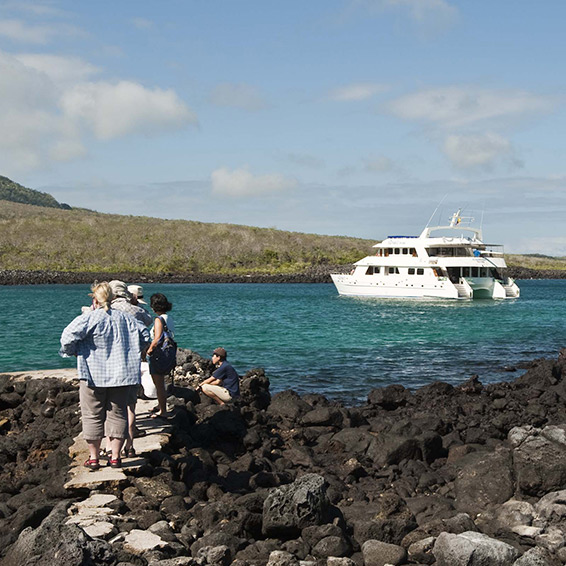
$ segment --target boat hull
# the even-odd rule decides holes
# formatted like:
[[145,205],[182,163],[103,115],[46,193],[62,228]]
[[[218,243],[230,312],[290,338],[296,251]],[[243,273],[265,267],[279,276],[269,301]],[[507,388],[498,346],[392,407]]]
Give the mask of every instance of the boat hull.
[[512,293],[506,292],[506,288],[494,279],[488,278],[467,279],[469,293],[465,294],[447,279],[441,280],[434,283],[426,282],[416,284],[405,280],[400,280],[389,283],[381,281],[369,281],[352,275],[342,274],[331,274],[333,282],[339,294],[345,296],[385,298],[411,298],[468,299],[503,299],[516,298],[520,296],[518,287],[511,281]]
[[331,274],[333,282],[336,287],[339,294],[345,296],[371,297],[382,298],[427,298],[458,299],[458,292],[454,286],[448,280],[434,284],[414,284],[399,282],[393,282],[389,284],[380,282],[365,282],[351,275],[337,274]]

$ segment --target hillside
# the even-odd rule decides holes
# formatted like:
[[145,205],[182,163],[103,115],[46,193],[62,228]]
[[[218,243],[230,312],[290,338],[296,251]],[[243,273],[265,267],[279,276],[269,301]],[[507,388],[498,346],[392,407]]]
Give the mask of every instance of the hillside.
[[227,224],[219,224],[106,214],[80,209],[62,210],[3,201],[0,207],[0,269],[33,271],[44,270],[71,272],[137,273],[156,274],[164,273],[195,274],[297,273],[313,266],[348,264],[369,253],[373,241],[346,237],[317,235]]
[[6,177],[0,176],[0,200],[51,208],[70,209],[69,205],[59,203],[54,197],[49,194],[27,188],[11,180]]
[[[335,236],[326,236],[235,225],[105,214],[83,209],[65,209],[17,203],[2,200],[0,209],[0,284],[52,282],[76,282],[120,274],[125,277],[129,274],[162,281],[236,281],[251,276],[256,280],[283,281],[329,281],[328,273],[338,266],[345,266],[371,253],[374,240]],[[536,255],[507,255],[510,275],[516,278],[566,278],[566,259]]]

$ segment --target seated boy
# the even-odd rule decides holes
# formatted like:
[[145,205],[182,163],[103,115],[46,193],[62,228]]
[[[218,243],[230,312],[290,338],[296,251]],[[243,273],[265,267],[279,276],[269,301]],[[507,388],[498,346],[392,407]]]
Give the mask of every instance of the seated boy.
[[214,400],[218,404],[223,405],[227,402],[239,396],[239,377],[235,369],[226,361],[227,355],[225,348],[216,348],[213,352],[212,357],[212,361],[217,368],[210,377],[203,381],[197,388],[202,390],[203,393]]

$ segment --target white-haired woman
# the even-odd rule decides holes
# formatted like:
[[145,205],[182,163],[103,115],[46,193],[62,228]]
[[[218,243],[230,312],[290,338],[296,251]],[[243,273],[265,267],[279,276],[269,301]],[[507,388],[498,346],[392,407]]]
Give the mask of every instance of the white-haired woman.
[[130,315],[118,310],[111,309],[112,291],[107,282],[92,285],[93,308],[74,319],[64,330],[61,337],[61,354],[77,356],[80,385],[80,399],[82,418],[83,434],[89,449],[89,459],[83,464],[92,471],[99,468],[99,451],[102,438],[106,436],[110,438],[111,455],[109,465],[116,468],[121,467],[120,453],[124,442],[128,435],[127,407],[133,391],[140,383],[140,366],[141,352],[150,341],[149,332],[145,326]]

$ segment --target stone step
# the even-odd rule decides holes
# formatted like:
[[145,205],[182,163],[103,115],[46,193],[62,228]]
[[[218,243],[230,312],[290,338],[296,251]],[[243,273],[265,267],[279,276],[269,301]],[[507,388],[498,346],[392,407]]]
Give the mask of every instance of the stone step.
[[146,430],[146,436],[134,439],[135,458],[122,458],[122,469],[116,469],[105,465],[105,460],[101,460],[101,469],[94,471],[84,468],[84,462],[89,456],[88,446],[81,433],[74,439],[74,443],[69,449],[69,454],[73,461],[69,471],[69,479],[64,486],[66,490],[87,489],[94,489],[104,486],[117,486],[126,480],[128,472],[133,472],[147,463],[142,454],[148,454],[154,450],[161,450],[169,442],[171,427],[164,419],[152,419],[149,412],[155,405],[155,401],[139,399],[136,405],[136,426],[141,430]]

